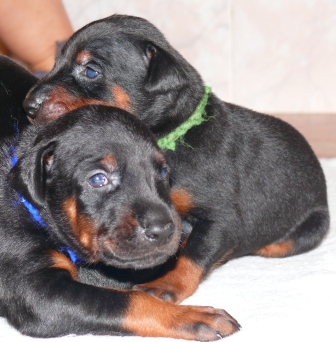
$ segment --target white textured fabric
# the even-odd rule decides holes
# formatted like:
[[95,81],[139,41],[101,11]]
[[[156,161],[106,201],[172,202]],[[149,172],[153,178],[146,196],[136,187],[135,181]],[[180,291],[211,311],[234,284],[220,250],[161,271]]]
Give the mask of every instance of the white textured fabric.
[[[243,257],[229,262],[212,273],[199,287],[197,291],[192,297],[187,299],[183,304],[212,306],[224,309],[236,318],[242,326],[241,331],[223,340],[229,342],[278,341],[285,342],[300,341],[332,342],[336,341],[336,159],[320,160],[327,179],[329,202],[331,217],[331,228],[326,238],[320,246],[314,250],[302,255],[281,259],[267,259],[255,256]],[[165,342],[177,340],[160,338],[153,339],[136,337],[115,337],[78,336],[52,339],[51,341],[89,342],[117,341],[124,342],[159,341]],[[0,341],[41,341],[41,339],[35,339],[23,336],[7,324],[6,320],[0,317]]]

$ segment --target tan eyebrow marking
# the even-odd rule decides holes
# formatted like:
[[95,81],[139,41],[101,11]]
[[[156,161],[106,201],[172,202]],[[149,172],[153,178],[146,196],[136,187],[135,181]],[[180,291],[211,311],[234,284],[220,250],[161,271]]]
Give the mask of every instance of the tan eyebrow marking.
[[89,51],[85,50],[83,50],[77,54],[76,59],[75,59],[77,64],[79,65],[83,65],[87,63],[92,59],[92,55]]

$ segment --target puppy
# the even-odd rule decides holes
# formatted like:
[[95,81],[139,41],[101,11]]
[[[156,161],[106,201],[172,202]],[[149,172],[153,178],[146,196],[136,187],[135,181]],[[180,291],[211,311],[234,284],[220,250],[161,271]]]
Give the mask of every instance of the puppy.
[[101,263],[109,267],[140,269],[152,267],[164,262],[177,251],[181,235],[181,222],[170,197],[168,176],[169,170],[164,157],[148,130],[131,115],[121,110],[108,107],[91,106],[81,108],[49,124],[28,127],[20,138],[17,146],[3,144],[0,162],[0,234],[0,313],[15,327],[24,334],[39,337],[50,337],[71,334],[109,334],[171,337],[198,340],[214,340],[237,331],[239,324],[224,311],[205,307],[180,306],[159,300],[144,292],[120,290],[90,285],[77,281],[77,265],[85,263]]
[[211,270],[233,258],[249,254],[271,257],[284,257],[306,252],[317,246],[325,235],[329,226],[329,217],[325,179],[317,158],[304,138],[293,127],[273,117],[261,114],[220,100],[206,87],[197,71],[172,47],[155,27],[144,19],[128,16],[114,15],[87,25],[72,36],[61,52],[51,73],[32,88],[25,100],[24,107],[31,122],[49,121],[85,104],[104,104],[118,107],[131,112],[146,124],[155,135],[171,167],[172,198],[181,217],[192,226],[192,230],[181,250],[175,264],[160,278],[137,287],[167,301],[179,303],[194,292],[200,282]]

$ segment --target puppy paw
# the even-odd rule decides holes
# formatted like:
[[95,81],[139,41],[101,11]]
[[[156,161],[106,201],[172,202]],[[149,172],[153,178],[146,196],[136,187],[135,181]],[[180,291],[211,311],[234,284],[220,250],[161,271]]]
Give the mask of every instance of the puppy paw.
[[178,304],[195,292],[202,278],[203,273],[203,269],[197,265],[190,259],[186,257],[180,257],[177,261],[173,269],[169,271],[161,277],[153,281],[146,283],[137,285],[132,289],[146,292],[156,297],[166,301]]
[[166,337],[189,340],[206,341],[214,341],[230,335],[240,330],[240,326],[236,319],[225,311],[211,307],[189,306],[177,305],[159,300],[153,297],[137,291],[134,291],[127,315],[124,319],[124,327],[128,330],[139,336]]
[[240,330],[241,327],[235,318],[234,318],[224,310],[210,307],[188,307],[186,306],[182,308],[188,308],[184,318],[179,317],[178,319],[180,323],[176,322],[177,326],[179,325],[179,329],[185,330],[187,339],[189,338],[188,334],[192,334],[191,338],[200,341],[212,341],[221,339],[234,333]]
[[143,291],[147,293],[162,300],[177,304],[179,303],[188,296],[182,288],[175,288],[174,284],[167,283],[162,279],[147,283],[133,286],[133,290]]

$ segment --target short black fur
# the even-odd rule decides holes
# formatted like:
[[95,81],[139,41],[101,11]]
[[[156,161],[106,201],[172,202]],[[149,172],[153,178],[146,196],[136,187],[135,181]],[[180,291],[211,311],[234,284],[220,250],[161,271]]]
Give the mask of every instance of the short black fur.
[[13,136],[19,131],[20,131],[29,124],[26,114],[22,106],[22,103],[29,89],[37,82],[37,78],[28,71],[6,56],[0,55],[0,97],[1,101],[0,110],[0,136],[1,138]]
[[[174,151],[166,151],[166,157],[171,167],[172,193],[178,194],[178,203],[185,199],[184,208],[178,208],[184,220],[192,225],[193,229],[180,255],[175,268],[160,280],[138,287],[159,297],[178,303],[191,294],[197,287],[198,282],[207,275],[210,270],[232,258],[248,254],[256,254],[271,257],[282,257],[305,252],[317,246],[325,235],[329,226],[329,217],[325,179],[319,162],[311,148],[302,135],[287,123],[273,117],[265,115],[219,100],[215,94],[211,94],[206,110],[209,119],[201,125],[190,129]],[[88,25],[74,34],[62,50],[51,73],[31,90],[25,101],[26,110],[31,119],[37,121],[53,119],[51,108],[59,108],[58,115],[65,114],[64,105],[80,105],[81,101],[98,101],[123,108],[127,103],[127,109],[148,125],[157,138],[161,138],[187,119],[192,114],[204,94],[203,81],[195,69],[172,47],[155,27],[144,19],[128,16],[114,15]],[[61,102],[47,99],[49,93],[60,88],[68,89],[72,96],[65,96]],[[193,274],[190,287],[186,289],[183,285],[186,267]],[[97,77],[90,79],[84,75],[88,67],[98,71]],[[122,89],[124,101],[119,101],[113,88]],[[38,110],[31,110],[37,100],[41,104]],[[77,58],[85,52],[86,59]]]
[[[233,333],[239,328],[238,323],[224,311],[206,308],[178,306],[158,300],[143,292],[113,289],[105,280],[111,275],[125,283],[130,279],[117,269],[127,269],[135,275],[140,269],[157,266],[176,253],[181,237],[181,222],[170,197],[170,190],[165,159],[147,128],[133,116],[119,109],[101,106],[90,106],[81,108],[50,123],[27,127],[19,138],[6,136],[1,142],[0,177],[0,314],[22,333],[30,336],[49,337],[71,334],[89,334],[157,336],[204,340],[216,338],[218,331],[223,336]],[[22,196],[37,208],[43,220],[43,225],[35,221],[22,203]],[[72,249],[87,266],[72,264],[67,254],[62,252],[64,245]],[[202,335],[196,327],[202,321],[208,330]],[[16,105],[10,109],[16,110]]]

